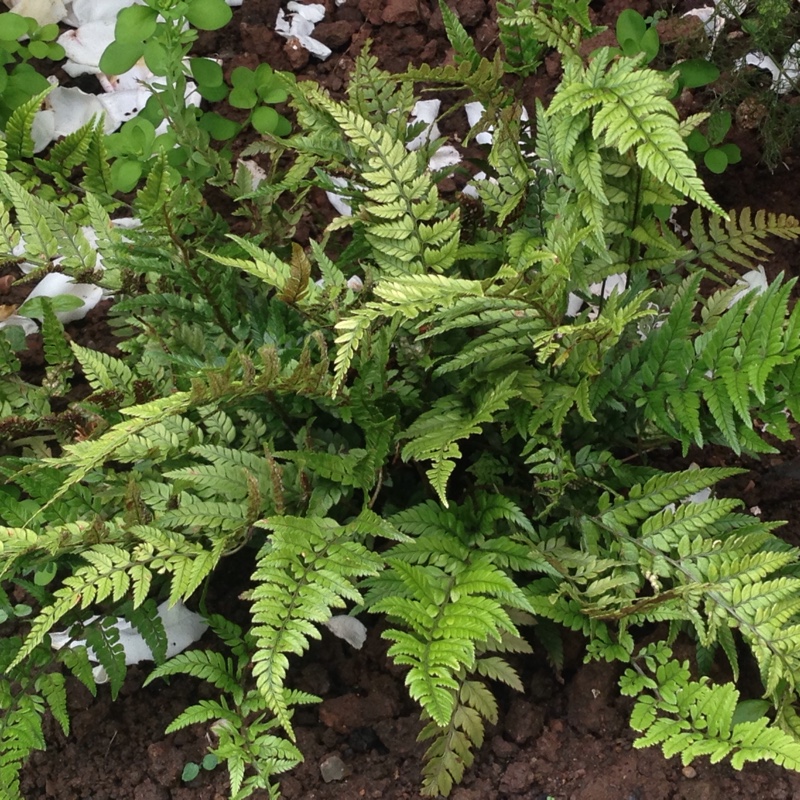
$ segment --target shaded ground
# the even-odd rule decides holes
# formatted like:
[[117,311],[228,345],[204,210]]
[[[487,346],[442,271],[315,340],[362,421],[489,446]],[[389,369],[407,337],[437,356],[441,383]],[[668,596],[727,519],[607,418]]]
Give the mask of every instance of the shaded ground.
[[[556,677],[537,654],[517,663],[527,689],[525,697],[503,694],[501,718],[462,785],[451,795],[456,800],[490,800],[516,797],[540,800],[733,800],[800,797],[800,777],[770,765],[751,766],[738,774],[727,766],[699,762],[688,769],[654,751],[634,750],[627,722],[629,702],[616,693],[617,665],[583,664],[578,642],[572,641],[563,678]],[[23,790],[27,800],[221,800],[228,797],[225,769],[204,772],[188,786],[180,778],[185,762],[201,760],[209,740],[201,725],[165,737],[163,730],[179,712],[203,695],[205,686],[184,677],[140,689],[148,669],[132,668],[118,702],[112,704],[104,686],[95,700],[73,680],[69,699],[73,726],[68,738],[50,725],[48,752],[35,754],[24,773]],[[423,746],[416,743],[418,711],[407,697],[400,672],[388,662],[380,632],[373,624],[364,650],[356,652],[328,633],[294,669],[296,686],[324,697],[322,706],[305,710],[298,716],[298,743],[307,761],[282,781],[284,797],[309,800],[418,797]],[[226,59],[226,70],[267,60],[275,69],[292,69],[301,77],[319,81],[335,93],[342,92],[354,58],[368,37],[383,68],[402,71],[408,63],[441,62],[449,53],[436,3],[425,0],[348,0],[340,7],[327,0],[327,17],[314,34],[336,51],[331,59],[320,63],[273,33],[279,0],[245,0],[232,25],[222,33],[204,35],[202,46]],[[773,174],[757,166],[758,153],[753,131],[733,131],[744,152],[743,164],[708,182],[713,195],[726,207],[756,206],[800,216],[796,155],[787,154],[784,166]],[[781,456],[741,464],[753,471],[729,483],[727,489],[768,518],[794,520],[784,531],[789,540],[800,545],[800,450],[796,442],[782,445]],[[480,0],[457,0],[456,8],[481,49],[489,51],[496,46],[497,30],[491,4]],[[776,256],[766,266],[771,277],[781,269],[793,275],[800,251],[796,243],[776,242]],[[646,0],[595,2],[601,23],[610,23],[624,7],[653,10]],[[211,591],[227,591],[232,612],[240,579],[233,558]],[[100,311],[88,322],[77,324],[70,331],[81,343],[104,336]],[[526,98],[548,94],[556,80],[553,64],[525,87]],[[345,769],[341,780],[324,783],[319,766],[336,767],[338,757]],[[689,456],[710,466],[723,458],[712,451]]]

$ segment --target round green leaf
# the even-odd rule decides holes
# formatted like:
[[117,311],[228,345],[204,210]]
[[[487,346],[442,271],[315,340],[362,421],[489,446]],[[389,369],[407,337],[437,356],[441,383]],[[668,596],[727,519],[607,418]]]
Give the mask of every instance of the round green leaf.
[[45,42],[33,40],[28,43],[28,51],[32,57],[39,59],[44,59],[48,57],[49,51],[49,45]]
[[19,351],[26,348],[26,335],[24,330],[21,326],[14,324],[8,324],[2,329],[2,333],[8,341],[13,351]]
[[218,141],[225,141],[231,139],[241,130],[241,126],[237,123],[222,116],[216,112],[208,112],[201,117],[199,124],[202,129],[208,132],[211,137]]
[[16,40],[28,34],[28,24],[24,17],[12,12],[0,13],[0,31],[2,31],[2,36],[3,40]]
[[189,154],[187,148],[183,146],[179,146],[168,151],[167,156],[167,162],[170,166],[178,168],[182,167],[187,163]]
[[19,603],[14,606],[13,609],[17,617],[22,617],[29,616],[33,610],[31,606],[23,603]]
[[222,0],[191,0],[186,15],[190,24],[201,30],[216,30],[226,25],[232,19],[232,9]]
[[141,119],[137,117],[124,124],[125,134],[130,145],[128,152],[139,156],[145,159],[149,158],[152,154],[153,143],[155,139],[155,130],[153,125],[149,120]]
[[158,98],[154,93],[148,99],[144,107],[136,117],[148,119],[156,128],[164,119],[164,112],[162,107],[159,103]]
[[743,722],[754,722],[766,716],[770,709],[771,705],[769,701],[758,699],[750,699],[739,702],[736,707],[731,724],[731,728]]
[[166,152],[174,147],[177,143],[177,135],[173,130],[169,130],[157,136],[153,144],[153,151]]
[[290,121],[286,118],[280,115],[279,114],[279,119],[274,131],[273,130],[273,135],[281,137],[287,136],[291,133],[292,127]]
[[620,14],[617,20],[616,27],[616,32],[617,40],[624,49],[626,40],[639,41],[645,33],[647,26],[641,14],[632,9],[625,9]]
[[720,174],[724,172],[728,165],[728,159],[724,151],[719,148],[710,148],[704,155],[704,162],[707,168],[712,172],[716,174]]
[[159,39],[151,39],[144,45],[143,52],[145,63],[150,70],[157,76],[162,76],[167,74],[169,67],[169,57],[166,48]]
[[660,47],[660,43],[657,31],[655,27],[649,27],[640,40],[640,50],[645,53],[647,62],[652,61],[658,54]]
[[143,42],[155,33],[158,14],[155,9],[145,5],[134,5],[123,9],[118,13],[115,29],[115,40],[122,43]]
[[215,87],[199,84],[197,88],[200,95],[206,100],[213,103],[223,100],[228,94],[228,87],[224,84]]
[[40,27],[36,35],[36,39],[43,41],[53,41],[59,36],[61,32],[58,25],[56,23],[52,23]]
[[282,103],[288,99],[288,94],[282,86],[275,84],[265,87],[259,87],[258,94],[263,103],[273,104]]
[[34,576],[34,584],[38,586],[44,586],[50,583],[57,573],[57,566],[55,562],[51,562],[36,569]]
[[700,132],[699,130],[695,129],[689,135],[686,140],[687,147],[692,151],[699,154],[706,152],[709,148],[709,143],[705,135]]
[[191,58],[189,62],[192,74],[199,86],[212,87],[217,87],[223,84],[223,72],[222,68],[216,61],[206,58]]
[[0,624],[2,624],[6,622],[9,618],[9,616],[7,612],[2,608],[0,608]]
[[144,43],[140,41],[125,43],[113,41],[106,49],[100,59],[99,64],[100,70],[107,75],[118,75],[128,71],[142,57],[144,50]]
[[741,151],[737,144],[731,143],[727,143],[720,145],[719,149],[726,154],[729,164],[736,164],[742,161]]
[[666,222],[672,214],[672,206],[664,204],[657,204],[652,207],[653,213],[655,217],[663,222]]
[[66,55],[65,51],[63,46],[57,43],[50,42],[48,46],[48,51],[47,58],[53,61],[58,61],[64,59]]
[[198,775],[200,771],[200,766],[194,762],[188,762],[184,767],[181,776],[182,781],[189,782],[195,779]]
[[274,133],[279,121],[279,114],[273,108],[266,106],[261,106],[253,112],[251,119],[251,123],[256,130],[263,134],[268,133]]
[[142,177],[143,167],[140,162],[121,158],[115,161],[111,167],[111,177],[112,183],[116,191],[126,193],[132,191],[137,185]]
[[266,63],[261,63],[256,69],[254,73],[255,80],[257,87],[267,86],[271,85],[274,81],[275,72],[270,65]]
[[240,89],[255,90],[256,86],[256,74],[248,68],[243,66],[239,66],[234,69],[231,74],[231,82],[233,86]]
[[633,57],[641,52],[639,40],[630,38],[628,38],[620,43],[623,54],[628,57]]
[[711,83],[717,79],[720,73],[718,68],[712,63],[704,59],[689,59],[678,64],[677,69],[681,77],[684,88],[697,88]]
[[26,300],[19,309],[18,312],[21,316],[25,316],[37,319],[43,319],[45,312],[45,303],[49,303],[51,308],[55,312],[61,312],[70,311],[82,307],[84,304],[83,300],[73,295],[66,294],[52,297],[45,297],[39,296]]
[[254,107],[259,100],[255,92],[249,88],[234,86],[229,95],[228,101],[233,107],[243,109],[250,109]]
[[207,753],[204,757],[202,761],[202,765],[203,769],[208,770],[213,770],[218,764],[218,758],[215,754],[211,753]]

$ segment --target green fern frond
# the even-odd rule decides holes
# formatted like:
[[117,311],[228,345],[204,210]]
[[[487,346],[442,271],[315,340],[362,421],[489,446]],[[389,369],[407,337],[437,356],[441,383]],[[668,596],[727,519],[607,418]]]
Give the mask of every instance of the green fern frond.
[[746,207],[737,214],[734,209],[730,211],[726,220],[722,221],[712,215],[707,220],[701,210],[697,209],[692,214],[690,226],[692,245],[695,249],[690,255],[691,259],[726,274],[733,272],[729,264],[750,268],[773,251],[762,241],[768,236],[777,236],[784,239],[793,239],[800,236],[800,221],[789,215],[760,210],[753,214],[750,208]]
[[83,347],[73,342],[71,343],[72,351],[80,364],[86,379],[95,391],[117,389],[128,393],[132,391],[133,374],[129,367],[122,360],[108,355],[99,351]]
[[603,522],[613,528],[621,525],[626,526],[646,519],[655,513],[662,511],[668,504],[678,502],[724,479],[740,473],[741,470],[734,468],[707,468],[705,469],[691,469],[678,472],[656,475],[644,484],[637,484],[630,489],[627,499],[617,499],[603,514]]
[[67,697],[64,676],[58,672],[51,672],[40,675],[35,682],[35,686],[46,702],[48,708],[62,730],[65,736],[69,736],[70,722],[67,707]]
[[103,125],[95,119],[57,141],[50,147],[47,160],[39,160],[39,164],[50,173],[59,175],[68,178],[72,170],[84,164],[93,141],[95,128]]
[[144,684],[145,686],[157,678],[178,674],[186,674],[207,681],[223,692],[229,694],[237,705],[241,704],[243,697],[243,690],[241,684],[241,677],[238,673],[233,660],[224,656],[220,653],[210,651],[192,650],[177,655],[151,672]]
[[14,161],[22,161],[32,159],[34,154],[34,145],[31,132],[35,115],[39,110],[44,100],[53,88],[51,84],[47,89],[23,103],[14,109],[5,126],[5,149],[8,158]]
[[576,145],[583,131],[590,128],[592,139],[623,154],[633,149],[638,165],[681,193],[723,217],[725,213],[709,196],[696,173],[696,167],[687,154],[687,146],[680,133],[675,107],[666,99],[672,87],[672,80],[663,74],[640,66],[642,57],[613,59],[609,48],[602,48],[594,54],[589,66],[584,68],[571,61],[568,80],[561,84],[546,114],[556,120],[555,134],[561,162],[566,164],[574,160]]
[[421,416],[402,434],[402,438],[408,440],[402,451],[403,460],[430,460],[432,464],[427,473],[432,485],[444,506],[448,505],[446,494],[447,481],[462,453],[456,442],[479,433],[482,425],[492,422],[496,414],[508,408],[509,401],[519,396],[520,392],[514,385],[516,375],[512,374],[487,391],[479,398],[474,413],[448,399],[439,402],[432,409]]
[[439,0],[439,8],[441,12],[446,34],[454,52],[454,59],[457,66],[465,64],[472,70],[477,69],[482,59],[476,49],[473,41],[461,23],[457,15],[447,5],[444,0]]
[[286,516],[264,520],[259,524],[273,531],[271,537],[260,551],[253,578],[257,585],[252,594],[254,626],[252,630],[256,645],[253,670],[258,687],[269,709],[290,738],[294,739],[285,685],[289,652],[299,655],[307,649],[309,638],[319,638],[319,625],[331,617],[331,609],[344,607],[346,601],[361,602],[361,596],[355,585],[356,578],[379,573],[382,560],[354,539],[352,529],[328,519],[312,517],[304,518]]
[[524,0],[506,0],[506,2],[497,2],[499,38],[504,48],[505,59],[513,71],[525,76],[533,73],[540,64],[545,48],[543,42],[538,39],[537,30],[533,23],[532,5]]
[[730,683],[710,686],[706,679],[692,682],[687,664],[670,661],[655,669],[655,681],[647,687],[655,692],[655,697],[648,694],[640,695],[632,712],[631,726],[642,734],[633,744],[637,748],[660,745],[666,758],[679,754],[685,766],[699,756],[708,756],[712,764],[729,757],[734,769],[740,769],[748,762],[763,760],[773,761],[789,769],[800,770],[800,745],[795,737],[776,727],[764,716],[748,720],[744,704],[739,702],[739,691]]
[[120,639],[120,632],[117,624],[118,620],[114,617],[104,617],[88,625],[85,630],[87,646],[91,649],[94,655],[107,674],[110,685],[112,699],[115,699],[124,682],[127,673],[124,647]]
[[[102,122],[98,122],[93,128],[90,144],[87,151],[81,187],[88,193],[92,194],[107,210],[119,205],[112,198],[114,190]],[[95,226],[98,231],[103,230]]]
[[144,223],[151,221],[157,231],[163,224],[163,208],[168,203],[173,190],[179,180],[179,176],[175,169],[168,164],[166,153],[160,152],[152,161],[152,165],[144,185],[138,192],[134,204],[134,208]]

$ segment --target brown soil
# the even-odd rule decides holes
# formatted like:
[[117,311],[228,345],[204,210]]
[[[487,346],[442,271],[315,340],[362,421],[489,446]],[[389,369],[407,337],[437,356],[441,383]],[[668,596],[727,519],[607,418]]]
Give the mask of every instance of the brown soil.
[[[583,664],[579,641],[572,641],[563,676],[554,675],[539,652],[517,663],[526,687],[526,695],[502,694],[500,724],[488,731],[486,744],[460,787],[453,791],[454,800],[517,798],[572,800],[701,800],[800,797],[800,776],[771,765],[748,766],[743,772],[701,761],[685,769],[677,759],[665,760],[657,750],[634,750],[627,719],[630,703],[616,692],[619,665]],[[93,698],[73,680],[70,686],[71,733],[65,738],[53,723],[48,725],[48,752],[34,754],[23,775],[23,792],[27,800],[219,800],[228,797],[226,772],[221,766],[184,785],[180,776],[186,762],[201,760],[209,743],[207,727],[199,725],[165,737],[164,728],[188,705],[205,696],[206,687],[190,678],[178,678],[141,688],[148,671],[146,666],[131,668],[119,700],[112,703],[106,686]],[[400,671],[388,661],[377,621],[366,619],[370,632],[363,651],[354,651],[327,632],[293,671],[295,686],[322,696],[323,704],[303,711],[297,718],[298,743],[307,760],[281,781],[284,797],[309,800],[418,797],[423,746],[415,741],[420,727],[418,711],[408,699]],[[329,61],[321,62],[274,34],[273,25],[281,0],[245,0],[228,29],[202,37],[202,52],[217,53],[226,60],[226,69],[266,61],[276,69],[292,70],[301,78],[319,81],[334,93],[342,92],[354,59],[368,38],[373,40],[372,51],[387,70],[403,70],[409,63],[442,62],[449,50],[436,2],[429,0],[348,0],[341,6],[326,0],[327,17],[315,34],[335,50]],[[728,209],[750,205],[800,216],[800,194],[796,189],[797,154],[788,153],[776,174],[758,166],[758,146],[751,131],[733,131],[744,153],[743,163],[719,177],[707,176],[712,194]],[[800,444],[783,444],[781,456],[742,464],[751,471],[726,487],[769,519],[794,520],[784,531],[789,540],[800,544]],[[496,46],[497,30],[492,1],[456,0],[456,8],[481,49],[488,52]],[[242,583],[232,559],[215,582],[223,613],[241,613],[231,587]],[[599,23],[610,24],[624,7],[647,12],[660,4],[644,0],[615,0],[594,3]],[[800,260],[799,244],[779,242],[767,267],[771,276],[782,269],[791,275]],[[74,326],[73,335],[96,346],[105,336],[101,317]],[[526,85],[525,94],[543,96],[555,85],[555,69],[549,68]],[[338,756],[345,767],[342,780],[323,782],[319,765]],[[721,463],[713,451],[692,456],[706,464]]]

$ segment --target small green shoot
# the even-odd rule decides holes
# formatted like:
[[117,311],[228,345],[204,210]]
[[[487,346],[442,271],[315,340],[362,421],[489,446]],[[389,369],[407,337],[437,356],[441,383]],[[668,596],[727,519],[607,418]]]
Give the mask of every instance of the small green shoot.
[[186,783],[193,781],[200,773],[202,769],[208,771],[215,769],[218,764],[218,757],[212,753],[207,753],[202,760],[201,765],[194,762],[187,762],[184,767],[181,776],[181,780]]
[[735,143],[722,143],[731,126],[732,118],[729,111],[717,111],[704,123],[705,133],[696,128],[687,138],[686,142],[689,149],[696,158],[702,157],[703,162],[710,171],[716,174],[722,174],[729,165],[739,163],[741,159],[741,150]]

